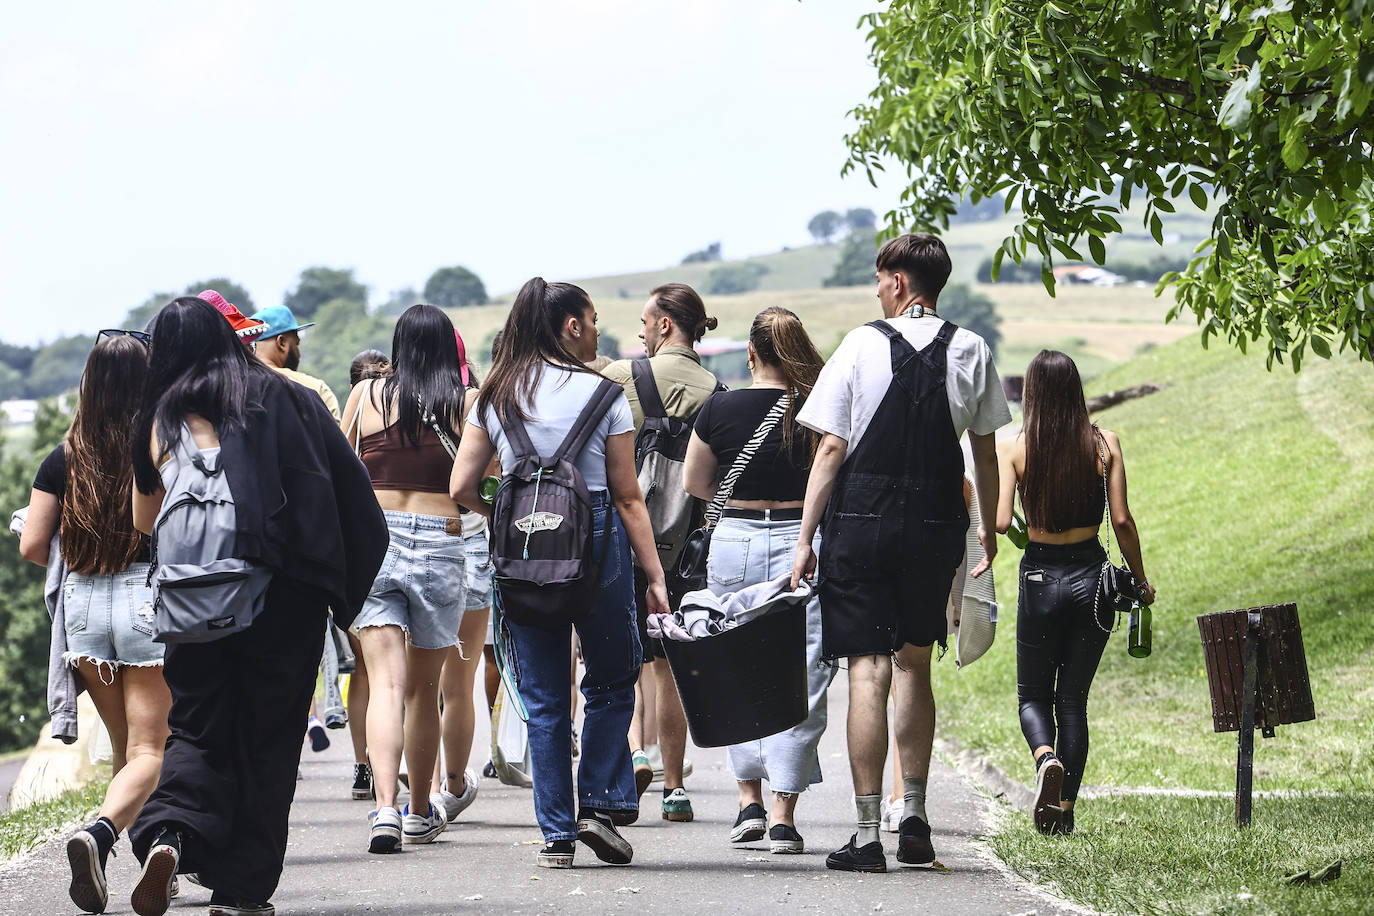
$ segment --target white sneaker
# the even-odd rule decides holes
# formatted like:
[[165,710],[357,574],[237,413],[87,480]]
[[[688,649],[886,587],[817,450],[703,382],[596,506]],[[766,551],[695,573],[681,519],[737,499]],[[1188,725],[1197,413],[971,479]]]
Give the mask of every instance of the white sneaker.
[[898,834],[904,808],[904,802],[894,802],[885,796],[881,801],[880,814],[880,823],[882,831]]
[[431,842],[445,829],[447,821],[442,807],[431,802],[429,812],[424,815],[412,814],[408,803],[403,810],[403,841],[407,844],[426,844]]
[[402,818],[394,807],[384,807],[369,814],[370,833],[369,842],[369,852],[378,854],[396,852],[400,850],[402,839]]
[[451,823],[475,800],[478,792],[478,783],[476,775],[470,768],[464,771],[465,786],[462,795],[457,795],[441,787],[440,791],[431,795],[431,804],[443,810],[446,816],[446,820]]

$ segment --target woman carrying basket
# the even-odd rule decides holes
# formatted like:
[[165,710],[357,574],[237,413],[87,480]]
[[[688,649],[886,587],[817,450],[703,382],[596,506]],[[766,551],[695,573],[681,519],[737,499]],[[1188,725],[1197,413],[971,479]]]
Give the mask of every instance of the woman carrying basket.
[[[684,485],[696,497],[725,503],[711,539],[707,567],[708,588],[720,595],[777,578],[790,571],[796,548],[814,441],[813,435],[796,423],[797,412],[812,389],[823,361],[795,313],[775,306],[758,313],[751,327],[748,348],[752,384],[747,388],[715,394],[699,413],[686,455]],[[729,748],[730,765],[739,783],[740,811],[729,838],[734,844],[759,840],[767,833],[772,853],[802,853],[805,845],[794,823],[798,794],[822,779],[817,746],[826,726],[826,695],[834,670],[820,664],[820,603],[813,597],[807,604],[808,719],[785,732]],[[766,778],[773,793],[771,816],[763,807],[762,782]]]
[[1107,509],[1122,552],[1139,585],[1143,605],[1154,602],[1155,588],[1146,581],[1138,533],[1127,503],[1126,477],[1120,441],[1114,432],[1097,428],[1089,418],[1078,370],[1063,352],[1043,350],[1031,362],[1025,375],[1023,432],[1000,449],[1000,484],[997,529],[1004,534],[1012,523],[1014,495],[1019,488],[1030,539],[1021,562],[1017,623],[1017,676],[1021,726],[1037,768],[1036,826],[1042,833],[1073,833],[1075,799],[1082,779],[1088,750],[1087,698],[1090,686],[1111,630],[1113,613],[1095,598],[1107,555],[1097,537]]

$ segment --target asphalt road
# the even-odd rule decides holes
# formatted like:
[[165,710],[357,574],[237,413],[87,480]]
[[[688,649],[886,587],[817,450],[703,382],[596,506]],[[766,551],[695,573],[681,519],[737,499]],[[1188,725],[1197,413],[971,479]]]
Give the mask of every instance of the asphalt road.
[[[282,914],[367,913],[424,916],[462,912],[544,913],[643,912],[658,913],[811,912],[929,912],[943,914],[1046,914],[1072,911],[1008,878],[974,841],[986,829],[988,802],[955,771],[939,763],[932,774],[930,810],[938,859],[949,871],[899,868],[895,859],[895,835],[884,834],[890,871],[876,876],[827,871],[824,857],[847,840],[853,828],[852,792],[844,749],[845,679],[842,673],[831,690],[831,726],[820,749],[826,781],[807,792],[798,807],[798,827],[808,844],[804,855],[769,855],[766,842],[732,848],[727,836],[737,811],[736,794],[723,749],[688,749],[696,771],[687,781],[697,818],[689,824],[660,820],[656,784],[648,790],[640,822],[623,830],[636,851],[629,867],[602,866],[585,847],[579,847],[576,868],[564,871],[535,868],[535,855],[541,843],[529,792],[484,779],[474,805],[430,846],[408,847],[400,854],[382,857],[366,853],[368,802],[350,801],[351,757],[346,732],[332,731],[333,747],[317,755],[306,749],[295,803],[285,873],[274,902]],[[78,912],[66,895],[68,876],[61,838],[0,870],[0,914],[62,914]],[[109,868],[112,913],[131,913],[127,897],[137,874],[136,862],[122,838]],[[204,912],[210,892],[184,883],[170,913]],[[486,757],[485,735],[479,735],[472,759],[480,764]]]

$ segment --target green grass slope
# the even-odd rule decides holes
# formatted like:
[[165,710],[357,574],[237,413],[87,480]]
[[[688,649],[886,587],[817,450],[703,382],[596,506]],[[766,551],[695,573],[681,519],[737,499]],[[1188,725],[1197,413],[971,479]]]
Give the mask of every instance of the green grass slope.
[[[1105,411],[1096,419],[1120,434],[1147,571],[1158,589],[1152,657],[1142,660],[1126,656],[1123,633],[1112,637],[1095,683],[1090,708],[1093,746],[1084,783],[1227,790],[1234,785],[1235,735],[1212,733],[1208,686],[1195,616],[1214,611],[1290,601],[1298,604],[1318,719],[1279,730],[1276,738],[1257,741],[1256,789],[1374,790],[1374,614],[1374,512],[1374,368],[1345,357],[1310,363],[1297,378],[1284,367],[1266,373],[1263,358],[1218,345],[1206,351],[1190,338],[1139,356],[1090,384],[1089,394],[1149,381],[1169,386],[1164,392]],[[1002,614],[997,643],[988,655],[962,672],[938,665],[945,726],[1019,778],[1030,781],[1029,759],[1019,729],[1015,691],[1015,606],[1019,552],[1003,538],[995,567]]]

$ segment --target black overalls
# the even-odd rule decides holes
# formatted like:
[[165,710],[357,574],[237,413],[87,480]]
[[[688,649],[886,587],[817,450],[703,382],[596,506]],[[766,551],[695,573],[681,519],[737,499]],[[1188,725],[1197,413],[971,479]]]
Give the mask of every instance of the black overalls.
[[957,327],[946,320],[932,343],[919,352],[894,327],[881,320],[868,323],[889,338],[893,380],[864,434],[841,466],[823,520],[818,584],[823,623],[822,654],[826,661],[858,656],[891,654],[907,642],[919,646],[946,645],[946,607],[954,576],[963,558],[969,518],[963,490],[964,459],[953,425],[946,389],[948,344]]

